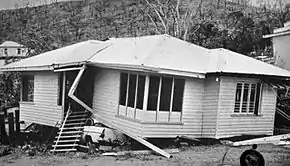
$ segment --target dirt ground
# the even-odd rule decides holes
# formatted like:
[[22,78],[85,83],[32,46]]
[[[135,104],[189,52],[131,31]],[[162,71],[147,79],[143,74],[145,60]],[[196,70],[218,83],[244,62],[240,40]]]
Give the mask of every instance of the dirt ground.
[[[179,153],[173,154],[173,157],[169,159],[160,156],[154,155],[140,155],[130,156],[108,157],[97,155],[90,155],[80,152],[67,154],[57,155],[37,155],[29,158],[26,154],[19,154],[15,153],[0,158],[0,166],[48,166],[52,165],[59,166],[110,166],[114,165],[127,166],[144,165],[148,166],[152,165],[165,166],[171,166],[180,165],[184,166],[188,165],[193,166],[197,166],[202,165],[207,166],[213,166],[221,164],[221,161],[227,147],[224,145],[212,145],[208,146],[199,146],[185,147],[181,149]],[[290,166],[290,149],[269,144],[267,145],[258,145],[258,151],[264,156],[267,166]],[[224,164],[227,164],[235,166],[239,166],[239,158],[241,154],[244,150],[250,149],[250,146],[243,146],[241,147],[230,147],[228,152],[226,156]]]

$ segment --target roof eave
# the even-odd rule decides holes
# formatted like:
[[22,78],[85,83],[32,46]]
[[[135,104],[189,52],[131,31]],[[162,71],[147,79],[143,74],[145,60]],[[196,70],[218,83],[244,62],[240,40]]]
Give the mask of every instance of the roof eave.
[[5,66],[1,68],[0,67],[0,71],[5,72],[14,72],[31,71],[52,71],[56,69],[66,67],[73,66],[77,66],[82,65],[88,63],[84,61],[81,62],[76,62],[68,63],[58,64],[46,65],[38,66],[16,67],[6,67],[5,69]]
[[287,31],[288,32],[273,33],[275,34],[264,35],[263,38],[270,38],[274,37],[281,36],[289,35],[290,33],[290,31]]
[[188,77],[201,78],[205,78],[205,74],[204,73],[192,72],[176,70],[167,69],[161,68],[151,67],[143,65],[130,65],[120,64],[104,63],[100,63],[90,62],[87,64],[98,67],[114,69],[132,71],[143,72],[150,73],[163,74],[181,76]]
[[279,75],[262,74],[258,74],[252,73],[254,74],[244,73],[238,73],[222,72],[210,72],[205,75],[212,75],[227,76],[233,76],[248,77],[266,77],[276,79],[290,80],[290,74],[289,76]]

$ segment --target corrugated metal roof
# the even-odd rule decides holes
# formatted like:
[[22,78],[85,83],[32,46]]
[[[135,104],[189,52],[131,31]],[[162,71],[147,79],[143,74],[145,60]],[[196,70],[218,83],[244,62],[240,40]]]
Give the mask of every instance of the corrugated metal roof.
[[224,49],[214,49],[212,50],[201,47],[167,35],[156,35],[154,36],[148,36],[133,38],[123,38],[111,39],[104,42],[90,40],[65,47],[36,56],[5,66],[4,71],[40,70],[41,67],[46,67],[46,70],[52,70],[59,65],[81,63],[85,63],[105,67],[133,70],[134,69],[148,69],[158,73],[203,77],[208,73],[215,73],[219,72],[226,73],[254,74],[276,76],[290,77],[290,72],[281,68],[268,64],[247,56]]
[[98,63],[120,65],[126,65],[138,67],[155,68],[159,69],[159,72],[163,72],[168,70],[175,71],[183,72],[200,73],[204,74],[205,68],[207,66],[203,65],[208,61],[210,50],[178,39],[167,35],[157,35],[153,36],[149,36],[134,38],[112,39],[109,42],[113,44],[109,48],[104,50],[88,60],[93,63]]
[[37,68],[41,68],[41,70],[52,70],[54,65],[74,64],[79,63],[83,63],[91,57],[100,50],[104,48],[110,44],[106,43],[105,43],[101,41],[93,40],[89,40],[87,41],[86,41],[71,45],[51,51],[47,52],[13,63],[9,64],[2,68],[5,70],[12,70],[16,71],[27,70],[40,70]]
[[262,75],[277,76],[290,77],[290,73],[289,71],[273,65],[263,62],[247,56],[228,50],[227,49],[219,48],[220,49],[215,49],[211,50],[211,57],[206,73],[215,73],[217,72],[228,73],[249,74]]

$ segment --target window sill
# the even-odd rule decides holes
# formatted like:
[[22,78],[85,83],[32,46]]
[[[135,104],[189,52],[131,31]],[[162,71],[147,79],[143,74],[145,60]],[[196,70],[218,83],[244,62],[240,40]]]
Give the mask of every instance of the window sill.
[[35,103],[34,102],[26,101],[22,101],[18,103],[20,104],[24,104],[35,105]]
[[142,124],[149,124],[164,125],[182,125],[185,123],[179,122],[149,122],[136,119],[135,119],[121,115],[115,115],[115,117],[116,117],[128,120],[134,122],[136,122]]
[[260,115],[248,114],[240,114],[236,113],[238,114],[232,114],[231,117],[261,117],[264,115]]
[[133,122],[142,123],[142,121],[137,119],[135,119],[121,115],[115,115],[115,117],[122,118]]

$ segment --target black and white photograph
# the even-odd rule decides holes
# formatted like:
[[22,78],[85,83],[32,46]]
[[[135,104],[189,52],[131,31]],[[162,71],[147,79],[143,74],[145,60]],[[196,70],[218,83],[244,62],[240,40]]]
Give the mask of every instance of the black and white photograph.
[[188,166],[290,166],[290,0],[0,0],[0,166]]

